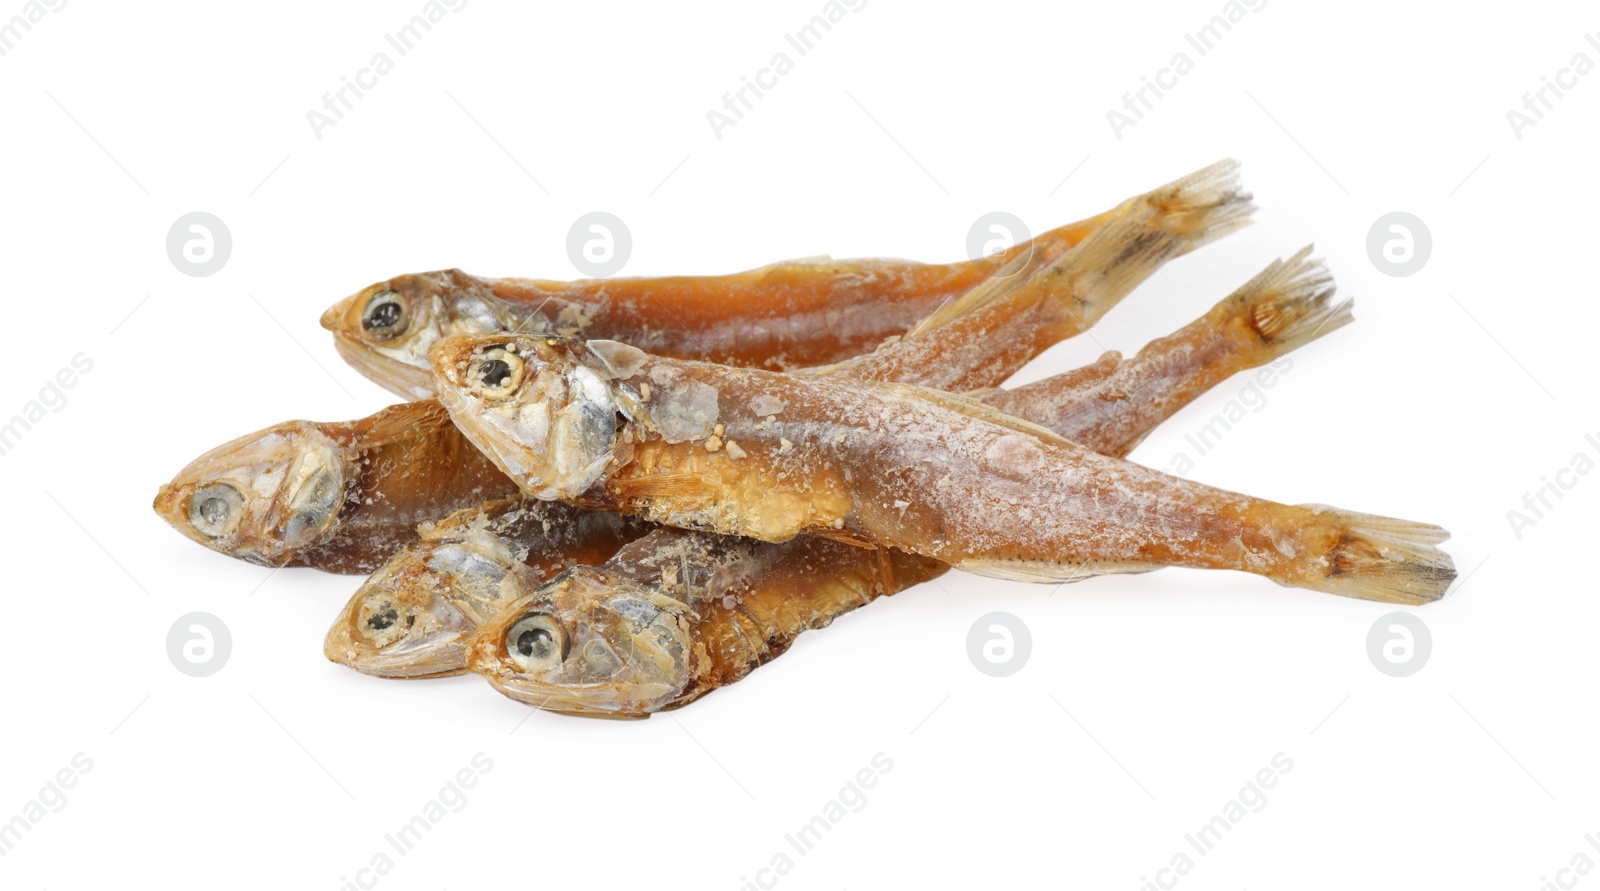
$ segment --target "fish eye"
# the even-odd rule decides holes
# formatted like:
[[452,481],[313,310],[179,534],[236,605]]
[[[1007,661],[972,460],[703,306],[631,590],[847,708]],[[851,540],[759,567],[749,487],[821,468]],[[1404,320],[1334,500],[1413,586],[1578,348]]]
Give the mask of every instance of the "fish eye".
[[523,377],[524,364],[521,358],[508,348],[494,347],[487,350],[474,362],[469,375],[469,385],[488,396],[495,397],[507,395],[517,389]]
[[557,667],[567,654],[567,642],[565,633],[553,617],[544,613],[529,613],[517,620],[506,633],[505,645],[512,662],[525,671],[535,671]]
[[402,637],[414,625],[415,617],[408,614],[403,616],[393,596],[386,592],[379,591],[367,595],[362,601],[357,611],[356,622],[358,632],[376,648],[386,647]]
[[383,290],[373,295],[366,304],[362,316],[362,327],[366,334],[373,339],[380,341],[392,339],[402,333],[406,325],[405,299],[395,290]]
[[234,487],[225,483],[214,483],[196,491],[190,498],[189,520],[192,527],[204,535],[215,538],[227,535],[236,528],[242,516],[244,503],[242,494]]

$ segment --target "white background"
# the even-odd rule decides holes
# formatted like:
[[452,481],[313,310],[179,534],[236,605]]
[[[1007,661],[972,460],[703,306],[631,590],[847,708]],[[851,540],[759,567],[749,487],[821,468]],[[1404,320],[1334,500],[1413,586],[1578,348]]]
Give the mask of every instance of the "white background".
[[[494,768],[378,887],[459,888],[494,877],[509,885],[740,888],[879,751],[894,767],[777,887],[1139,887],[1280,751],[1294,766],[1178,888],[1540,887],[1600,833],[1600,768],[1595,757],[1593,540],[1600,475],[1590,474],[1518,540],[1505,515],[1600,432],[1595,404],[1594,159],[1600,75],[1588,75],[1519,141],[1505,113],[1582,50],[1600,22],[1583,4],[1522,4],[1485,16],[1430,4],[1267,2],[1202,59],[1183,41],[1224,3],[1072,4],[867,2],[801,58],[783,41],[824,4],[469,4],[447,16],[320,140],[305,119],[420,3],[118,4],[71,0],[0,57],[6,340],[0,416],[10,417],[81,350],[94,362],[68,397],[1,460],[7,586],[0,821],[18,813],[80,751],[94,766],[0,863],[5,888],[107,887],[143,875],[168,888],[340,888],[479,751]],[[1360,320],[1312,347],[1190,476],[1288,503],[1315,501],[1447,525],[1464,584],[1418,613],[1433,633],[1432,659],[1414,677],[1391,679],[1368,662],[1366,632],[1390,607],[1288,589],[1238,574],[1171,571],[1052,589],[954,574],[850,615],[751,677],[685,710],[638,723],[528,713],[472,676],[425,682],[379,682],[323,661],[321,637],[358,578],[257,568],[212,554],[170,531],[148,508],[157,486],[204,448],[280,420],[358,418],[392,400],[340,363],[316,318],[335,299],[396,273],[457,266],[478,274],[575,278],[564,238],[579,214],[604,209],[627,221],[635,246],[624,274],[722,272],[817,253],[957,260],[978,215],[1005,209],[1042,232],[1225,156],[1238,157],[1261,208],[1255,227],[1166,268],[1086,337],[1057,347],[1021,375],[1029,380],[1142,344],[1187,322],[1273,258],[1315,241]],[[231,628],[234,652],[221,673],[194,680],[169,664],[164,637],[178,615],[211,611]],[[1032,658],[1009,679],[982,676],[965,656],[967,628],[992,609],[1014,613],[1032,630]],[[1395,209],[1417,214],[1433,231],[1433,258],[1409,279],[1380,274],[1364,247],[1372,221]],[[164,252],[171,222],[195,209],[217,214],[233,232],[232,259],[213,277],[183,276]],[[1234,379],[1176,417],[1133,455],[1159,468],[1247,383]],[[1182,50],[1195,68],[1118,140],[1105,113]],[[718,140],[705,114],[783,50],[795,68]]]

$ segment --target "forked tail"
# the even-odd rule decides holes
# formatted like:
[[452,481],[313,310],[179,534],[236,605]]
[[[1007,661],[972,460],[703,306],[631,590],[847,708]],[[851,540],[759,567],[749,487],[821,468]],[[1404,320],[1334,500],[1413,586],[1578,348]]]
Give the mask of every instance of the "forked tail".
[[1321,559],[1307,566],[1305,574],[1293,581],[1297,586],[1359,599],[1413,605],[1431,602],[1443,596],[1457,575],[1451,556],[1435,547],[1450,537],[1448,531],[1438,526],[1342,510],[1324,505],[1313,504],[1300,506],[1329,523],[1334,534],[1333,542]]
[[1248,217],[1253,210],[1249,195],[1243,192],[1238,181],[1238,161],[1226,159],[1142,195],[1136,196],[1094,216],[1047,231],[1027,243],[1018,244],[1000,256],[1001,262],[1028,253],[1043,263],[1051,262],[1099,229],[1133,209],[1148,209],[1166,217],[1172,230],[1183,234],[1198,224],[1209,230],[1203,237],[1198,232],[1182,252],[1186,252],[1225,235],[1248,223]]
[[1187,253],[1249,225],[1255,209],[1251,194],[1243,190],[1239,179],[1240,163],[1233,159],[1224,159],[1129,201],[1126,205],[1143,207],[1153,212],[1162,227],[1183,239],[1179,254]]
[[1322,261],[1309,258],[1312,248],[1309,244],[1287,260],[1277,260],[1221,302],[1207,316],[1216,323],[1243,325],[1249,334],[1242,339],[1247,346],[1258,345],[1264,354],[1254,358],[1260,363],[1282,355],[1354,321],[1351,300],[1334,303],[1335,286]]
[[1256,207],[1238,182],[1239,163],[1227,159],[1125,202],[1080,243],[1045,265],[1041,255],[1027,252],[1016,255],[991,278],[923,320],[905,336],[912,339],[1000,301],[1050,301],[1061,310],[1063,330],[1054,333],[1060,338],[1084,331],[1169,260],[1247,226]]
[[1063,323],[1071,334],[1086,329],[1171,259],[1180,256],[1247,225],[1255,209],[1250,196],[1239,187],[1237,162],[1224,161],[1125,203],[1116,217],[1054,262],[1035,273],[1028,286],[1046,289],[1063,311]]
[[1110,351],[1092,365],[1006,391],[979,394],[985,401],[1011,413],[1037,420],[1069,439],[1115,457],[1125,456],[1152,430],[1209,389],[1237,372],[1263,365],[1352,321],[1349,301],[1333,305],[1333,283],[1320,261],[1308,260],[1309,247],[1288,260],[1278,260],[1195,320],[1172,334],[1149,343],[1130,359]]

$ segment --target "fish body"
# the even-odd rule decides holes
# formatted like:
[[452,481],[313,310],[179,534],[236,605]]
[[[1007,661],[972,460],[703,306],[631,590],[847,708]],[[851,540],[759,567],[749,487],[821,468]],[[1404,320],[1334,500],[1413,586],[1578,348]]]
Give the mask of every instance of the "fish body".
[[[1140,210],[1161,218],[1163,227],[1182,233],[1208,220],[1214,238],[1241,224],[1246,211],[1222,226],[1220,208],[1196,208],[1191,199],[1196,194],[1225,196],[1229,207],[1242,210],[1248,197],[1223,188],[1237,177],[1237,163],[1225,161],[1127,201],[1105,212],[979,259],[945,265],[893,260],[794,260],[729,275],[602,279],[565,282],[524,279],[484,279],[456,270],[404,275],[373,284],[335,304],[322,315],[322,325],[333,334],[340,355],[374,382],[410,400],[435,395],[426,355],[432,344],[449,335],[509,330],[537,334],[552,333],[628,343],[653,354],[771,370],[788,370],[839,363],[901,336],[953,300],[1014,264],[1029,269],[1051,264],[1110,221]],[[1192,248],[1203,241],[1188,232]]]

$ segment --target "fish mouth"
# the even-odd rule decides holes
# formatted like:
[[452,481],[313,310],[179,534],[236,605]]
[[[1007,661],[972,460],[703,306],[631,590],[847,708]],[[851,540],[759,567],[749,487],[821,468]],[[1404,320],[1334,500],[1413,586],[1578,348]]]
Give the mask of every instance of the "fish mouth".
[[601,688],[582,688],[571,690],[555,687],[531,687],[490,674],[484,674],[491,687],[511,699],[542,710],[571,716],[610,719],[635,720],[648,718],[657,708],[643,707],[638,703],[670,700],[675,691],[665,684],[653,685],[653,689],[644,690],[635,685],[611,689]]
[[534,678],[520,672],[497,645],[488,645],[482,630],[469,647],[466,660],[466,669],[481,676],[499,693],[518,702],[543,710],[572,716],[623,719],[642,719],[673,700],[679,692],[679,686],[663,682],[639,682],[624,680],[572,682]]
[[354,298],[347,298],[329,307],[320,317],[319,324],[327,331],[337,333],[341,318],[348,315]]
[[427,364],[415,364],[393,355],[388,351],[380,351],[368,344],[341,331],[336,322],[332,328],[327,323],[329,314],[324,314],[324,325],[333,333],[335,349],[344,361],[369,380],[390,392],[407,400],[430,398],[436,396],[432,369]]
[[175,507],[178,492],[172,483],[163,483],[159,487],[156,495],[152,502],[152,509],[162,520],[175,527],[177,526]]
[[[466,670],[468,644],[477,628],[476,624],[443,598],[430,596],[425,606],[417,606],[414,600],[370,583],[362,586],[348,602],[330,628],[324,640],[324,654],[329,660],[370,676],[401,679],[417,679],[463,674]],[[363,622],[375,625],[377,618],[401,626],[396,636],[379,644],[362,632]],[[370,605],[375,601],[379,602],[377,617]]]

